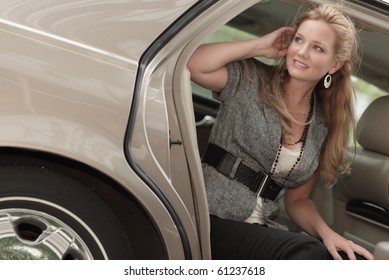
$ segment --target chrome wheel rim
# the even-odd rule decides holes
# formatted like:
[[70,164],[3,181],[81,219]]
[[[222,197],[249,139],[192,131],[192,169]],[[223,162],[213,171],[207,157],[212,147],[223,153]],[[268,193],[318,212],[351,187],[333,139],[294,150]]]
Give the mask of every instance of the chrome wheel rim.
[[94,259],[86,244],[75,231],[66,224],[55,217],[43,212],[29,209],[18,208],[0,209],[0,259],[15,259],[20,260],[35,259],[50,260],[73,259]]

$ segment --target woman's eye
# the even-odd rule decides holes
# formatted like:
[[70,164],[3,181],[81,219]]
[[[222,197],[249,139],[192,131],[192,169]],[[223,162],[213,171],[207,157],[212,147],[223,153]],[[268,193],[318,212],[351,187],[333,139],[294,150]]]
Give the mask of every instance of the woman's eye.
[[297,43],[301,43],[302,41],[303,40],[299,37],[295,37],[294,41]]
[[318,51],[319,52],[323,52],[324,50],[319,46],[314,46],[314,49]]

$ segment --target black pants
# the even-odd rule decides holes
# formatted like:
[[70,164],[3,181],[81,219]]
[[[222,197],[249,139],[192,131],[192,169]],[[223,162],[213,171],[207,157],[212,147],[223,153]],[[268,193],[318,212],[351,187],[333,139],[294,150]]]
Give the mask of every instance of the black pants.
[[[321,241],[306,234],[286,231],[272,228],[256,224],[251,224],[231,220],[221,219],[211,215],[211,247],[213,259],[236,260],[329,260],[333,259]],[[341,254],[343,259],[347,259],[346,254]]]

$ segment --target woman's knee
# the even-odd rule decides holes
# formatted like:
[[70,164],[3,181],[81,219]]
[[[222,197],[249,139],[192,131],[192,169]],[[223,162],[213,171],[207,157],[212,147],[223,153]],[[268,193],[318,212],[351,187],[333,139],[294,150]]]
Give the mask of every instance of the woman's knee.
[[330,255],[328,251],[324,245],[321,241],[305,234],[301,234],[301,238],[297,238],[285,251],[284,259],[305,260],[325,260],[330,259]]

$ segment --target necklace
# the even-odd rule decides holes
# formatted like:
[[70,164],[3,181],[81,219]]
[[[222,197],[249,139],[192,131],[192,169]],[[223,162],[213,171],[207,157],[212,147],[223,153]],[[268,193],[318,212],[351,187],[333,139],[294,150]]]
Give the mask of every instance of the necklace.
[[[310,121],[304,126],[304,129],[301,136],[299,140],[296,141],[291,143],[287,142],[281,140],[281,144],[283,142],[285,144],[291,146],[296,145],[300,143],[304,143],[302,142],[306,139],[309,127]],[[309,114],[308,117],[309,119]]]
[[[307,118],[302,135],[299,140],[296,141],[292,143],[286,143],[284,144],[291,145],[296,145],[300,143],[302,143],[299,153],[299,154],[295,162],[284,178],[283,183],[284,186],[286,182],[289,178],[292,173],[295,169],[298,164],[301,160],[303,153],[309,128],[311,121],[313,113],[313,103],[314,98],[312,97],[311,99],[309,112]],[[276,169],[279,162],[281,153],[283,146],[283,141],[281,136],[279,147],[277,153],[272,170],[270,174],[272,176],[274,173]]]

